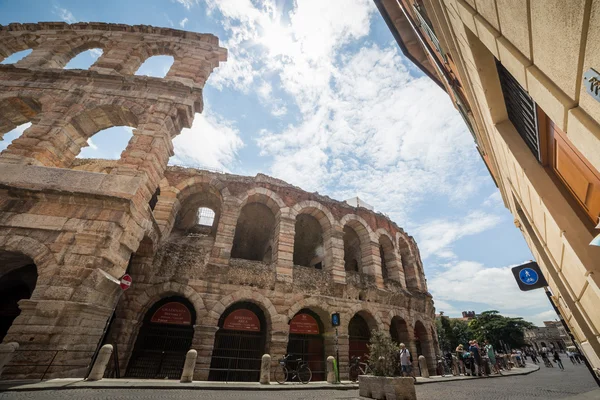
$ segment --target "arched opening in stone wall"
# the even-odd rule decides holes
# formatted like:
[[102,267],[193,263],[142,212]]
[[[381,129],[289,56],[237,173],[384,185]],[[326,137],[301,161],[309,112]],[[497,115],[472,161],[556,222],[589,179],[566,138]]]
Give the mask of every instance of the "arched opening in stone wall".
[[325,380],[326,367],[325,352],[325,347],[323,334],[324,330],[323,324],[318,314],[306,308],[301,310],[290,320],[289,337],[288,341],[287,352],[292,360],[300,358],[307,363],[312,372],[312,381],[321,381]]
[[345,270],[348,271],[358,272],[362,271],[362,256],[361,241],[357,233],[353,228],[346,224],[343,229],[344,256],[344,260]]
[[86,70],[90,68],[98,59],[103,53],[103,50],[100,48],[91,48],[80,52],[70,59],[63,69],[75,69]]
[[398,316],[393,316],[390,326],[390,335],[393,341],[398,344],[403,343],[408,347],[409,347],[410,336],[409,335],[408,325],[406,321],[402,318]]
[[294,265],[304,266],[319,269],[323,269],[324,260],[323,231],[321,225],[317,219],[311,215],[307,214],[299,214],[296,218],[295,228],[294,247],[293,261]]
[[220,194],[217,189],[207,184],[202,184],[198,189],[199,191],[190,195],[183,199],[181,207],[176,218],[175,226],[175,230],[187,234],[197,234],[215,236],[220,217],[222,200]]
[[365,319],[357,313],[353,316],[348,325],[349,343],[349,354],[350,360],[354,357],[360,357],[364,359],[368,358],[369,352],[368,346],[371,336],[369,325]]
[[26,123],[22,124],[10,131],[3,135],[0,135],[0,152],[4,151],[11,143],[22,135],[24,131],[32,125],[30,121]]
[[221,316],[218,323],[219,328],[215,335],[209,374],[209,381],[219,381],[258,382],[260,376],[261,360],[266,351],[266,335],[268,328],[263,310],[258,305],[248,302],[241,302],[231,305]]
[[41,104],[35,99],[27,97],[10,97],[0,101],[0,150],[6,149],[11,142],[21,136],[25,130],[31,126],[31,122],[41,111]]
[[261,203],[254,202],[245,205],[241,211],[236,226],[233,244],[231,252],[231,257],[256,261],[260,261],[270,263],[272,259],[273,245],[275,226],[275,216],[270,208]]
[[18,301],[30,298],[36,285],[37,279],[37,267],[31,258],[21,253],[0,250],[0,343],[3,340],[14,321],[20,313],[20,309],[18,305]]
[[398,245],[399,252],[400,254],[402,267],[404,272],[406,283],[406,288],[417,288],[418,284],[415,267],[412,258],[410,254],[410,248],[408,243],[404,237],[400,237]]
[[432,366],[435,366],[435,354],[433,341],[424,324],[420,321],[416,321],[414,331],[415,343],[417,351],[417,356],[423,355],[426,359],[428,367],[431,373],[433,373],[432,369],[436,369]]
[[157,55],[149,57],[145,60],[135,73],[135,75],[162,78],[166,77],[166,76],[174,62],[174,57],[169,55]]
[[179,296],[172,296],[161,300],[154,304],[146,314],[142,325],[139,330],[138,336],[124,377],[132,378],[155,379],[180,379],[187,352],[191,347],[196,319],[195,309],[189,300]]
[[379,246],[380,258],[382,274],[383,279],[388,279],[390,276],[390,270],[395,264],[395,260],[394,247],[392,241],[385,235],[381,235],[379,239]]
[[27,50],[22,50],[14,53],[7,57],[3,60],[0,63],[5,65],[10,64],[14,64],[28,56],[32,51],[32,49],[25,49]]
[[127,147],[133,135],[133,127],[125,126],[115,126],[97,132],[91,137],[87,139],[87,146],[82,148],[80,153],[77,156],[77,158],[84,159],[102,159],[117,160],[121,158],[122,153]]

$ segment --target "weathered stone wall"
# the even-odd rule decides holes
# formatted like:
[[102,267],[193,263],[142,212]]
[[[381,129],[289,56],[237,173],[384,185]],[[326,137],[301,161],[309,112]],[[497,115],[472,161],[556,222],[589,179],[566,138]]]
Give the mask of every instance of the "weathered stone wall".
[[[0,65],[0,137],[20,124],[31,122],[31,126],[0,154],[0,260],[5,252],[24,254],[35,262],[38,274],[37,284],[30,299],[19,301],[20,312],[3,341],[17,341],[21,344],[16,360],[30,364],[44,364],[59,349],[55,363],[85,366],[49,369],[49,376],[81,376],[99,340],[118,291],[117,280],[125,271],[132,253],[153,255],[162,235],[148,203],[163,178],[168,159],[173,153],[172,139],[185,127],[190,127],[195,114],[202,111],[202,87],[213,68],[226,59],[226,50],[219,47],[216,36],[152,27],[97,23],[42,23],[0,25],[0,60],[20,50],[33,49],[32,53],[14,65]],[[103,129],[121,125],[134,127],[133,137],[119,160],[108,169],[98,167],[73,169],[75,158],[93,135]],[[175,60],[165,79],[134,76],[135,71],[149,56],[171,54]],[[81,51],[100,47],[104,53],[89,70],[63,70],[64,65]],[[46,366],[6,368],[3,377],[40,376]],[[165,280],[181,272],[164,270]]]

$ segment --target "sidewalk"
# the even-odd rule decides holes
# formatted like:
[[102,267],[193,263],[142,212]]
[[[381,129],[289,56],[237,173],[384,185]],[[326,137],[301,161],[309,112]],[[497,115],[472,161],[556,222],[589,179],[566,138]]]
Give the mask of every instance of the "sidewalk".
[[[344,381],[340,384],[329,384],[325,382],[313,382],[306,384],[294,383],[262,385],[258,383],[238,382],[232,382],[226,383],[220,382],[197,381],[190,383],[181,383],[175,380],[152,380],[130,379],[105,379],[94,382],[89,382],[79,378],[66,378],[41,381],[35,380],[11,381],[0,381],[0,392],[7,391],[31,391],[99,388],[104,389],[120,389],[125,388],[148,389],[184,389],[207,390],[250,390],[254,391],[261,390],[357,390],[359,384]],[[435,376],[431,378],[417,378],[417,384],[424,384],[474,379],[487,379],[478,377],[458,376]],[[539,366],[529,365],[524,368],[515,368],[500,375],[493,375],[489,378],[498,378],[505,376],[527,375],[538,370]]]
[[596,389],[596,390],[591,391],[577,395],[566,398],[563,400],[595,400],[600,399],[600,389]]

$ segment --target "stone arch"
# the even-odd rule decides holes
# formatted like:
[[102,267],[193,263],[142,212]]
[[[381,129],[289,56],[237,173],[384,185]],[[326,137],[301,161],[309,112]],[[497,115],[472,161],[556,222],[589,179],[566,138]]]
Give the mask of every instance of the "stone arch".
[[[27,33],[17,35],[6,35],[0,36],[0,62],[11,56],[11,55],[20,51],[31,49],[35,49],[39,46],[40,40],[40,36],[35,34]],[[24,58],[30,57],[31,54],[26,57]]]
[[103,34],[86,34],[66,40],[58,41],[52,44],[52,48],[48,49],[54,54],[44,65],[45,67],[52,68],[64,68],[69,62],[72,59],[82,52],[96,48],[102,49],[104,54],[106,47],[110,47],[111,39]]
[[394,341],[399,344],[404,342],[407,347],[410,347],[410,343],[412,340],[412,336],[409,327],[409,323],[406,318],[399,315],[393,315],[390,319],[390,335]]
[[368,325],[370,330],[385,330],[385,324],[383,320],[382,316],[380,312],[374,309],[367,304],[356,304],[349,310],[346,316],[347,320],[357,314],[364,318]]
[[375,268],[377,264],[370,244],[377,241],[374,238],[374,234],[367,222],[362,218],[355,214],[347,214],[340,220],[340,224],[343,228],[344,236],[343,235],[344,249],[344,262],[346,271],[352,271],[358,269],[358,272],[376,277],[376,273]]
[[237,209],[236,222],[231,250],[231,258],[240,258],[270,263],[277,260],[279,243],[279,227],[281,220],[281,213],[289,212],[283,201],[276,193],[264,188],[259,187],[250,189],[240,201]]
[[[289,216],[295,223],[294,250],[293,254],[294,264],[309,266],[322,265],[318,268],[331,270],[333,267],[333,257],[332,240],[333,228],[335,221],[330,211],[323,205],[315,201],[308,200],[296,204],[290,209]],[[313,255],[303,254],[307,251],[314,251]],[[299,227],[304,231],[298,231]]]
[[397,281],[401,281],[399,277],[403,276],[398,261],[398,255],[394,243],[394,239],[388,231],[382,228],[380,228],[375,232],[378,236],[379,251],[381,268],[381,272],[383,279],[392,279]]
[[38,287],[44,284],[48,285],[48,280],[59,271],[57,260],[46,245],[33,238],[16,234],[0,234],[0,248],[8,251],[21,253],[31,258],[36,265],[38,272]]
[[0,139],[8,132],[25,123],[35,121],[37,116],[42,112],[42,105],[38,99],[34,97],[29,97],[15,96],[13,97],[7,97],[0,99]]
[[418,269],[415,261],[415,257],[413,253],[410,239],[405,234],[398,232],[396,236],[398,245],[398,252],[400,256],[400,261],[404,274],[407,289],[419,289],[420,285],[419,284],[420,281],[418,273]]
[[141,43],[134,47],[122,65],[119,72],[125,75],[133,75],[147,59],[154,56],[163,55],[173,56],[174,62],[171,68],[180,60],[182,59],[185,49],[181,46],[174,42],[154,41],[149,41],[147,42]]
[[328,327],[331,325],[327,323],[329,322],[330,316],[333,312],[322,300],[314,297],[308,297],[310,298],[305,298],[295,303],[289,309],[287,313],[287,319],[286,323],[290,321],[300,310],[305,309],[309,309],[317,314],[323,323],[325,331],[333,331],[333,327]]
[[435,339],[431,335],[431,330],[428,325],[417,319],[414,325],[414,333],[417,355],[423,355],[426,359],[429,372],[431,375],[435,375],[436,365]]
[[285,329],[286,323],[283,316],[279,314],[270,300],[258,292],[247,289],[244,289],[223,297],[211,309],[206,316],[205,325],[212,326],[217,326],[219,319],[223,312],[229,308],[233,304],[241,302],[250,302],[255,304],[261,308],[265,316],[267,324],[267,336],[276,331],[281,331]]

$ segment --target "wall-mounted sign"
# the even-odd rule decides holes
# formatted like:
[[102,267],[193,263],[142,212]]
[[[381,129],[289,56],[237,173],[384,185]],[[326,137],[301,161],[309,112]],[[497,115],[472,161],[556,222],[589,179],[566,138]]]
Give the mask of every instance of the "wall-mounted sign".
[[593,97],[600,102],[600,74],[596,71],[591,68],[585,72],[584,77],[584,81],[583,83],[586,88],[587,93]]
[[260,321],[256,314],[251,311],[247,309],[238,309],[231,312],[225,319],[223,325],[223,329],[230,330],[260,332]]
[[298,314],[290,321],[290,334],[311,334],[316,335],[320,334],[319,326],[315,318],[308,314]]
[[150,322],[155,323],[167,324],[184,325],[191,325],[191,315],[190,311],[184,304],[177,302],[169,302],[160,307],[153,315]]
[[521,291],[527,291],[540,288],[548,285],[537,263],[532,261],[512,268],[513,274]]

